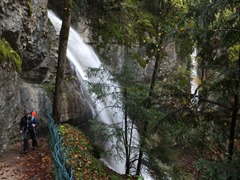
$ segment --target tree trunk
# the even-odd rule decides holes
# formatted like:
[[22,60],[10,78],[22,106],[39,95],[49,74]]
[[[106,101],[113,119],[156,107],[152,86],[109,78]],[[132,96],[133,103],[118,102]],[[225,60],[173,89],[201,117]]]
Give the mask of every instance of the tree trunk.
[[234,149],[234,145],[235,131],[237,122],[239,107],[239,89],[240,73],[240,51],[239,54],[238,63],[236,67],[237,67],[237,75],[235,89],[236,93],[234,94],[233,101],[233,108],[231,124],[230,129],[229,141],[228,152],[228,159],[231,160],[232,160],[233,153]]
[[[154,87],[155,87],[155,82],[157,77],[158,69],[160,62],[160,52],[157,53],[156,59],[152,76],[150,85],[149,92],[145,105],[146,109],[150,109],[151,107],[152,100]],[[142,131],[143,136],[140,140],[140,148],[139,152],[137,168],[136,173],[136,175],[140,175],[142,163],[143,153],[143,149],[145,145],[145,139],[147,136],[148,125],[148,121],[146,118],[144,121],[143,133]],[[160,41],[159,45],[160,43],[160,45],[163,43]],[[160,47],[162,46],[158,46]]]
[[[124,139],[125,155],[126,160],[125,167],[125,174],[130,174],[130,148],[131,144],[129,144],[128,139],[128,124],[127,105],[125,105],[124,114]],[[127,88],[124,88],[124,98],[127,99]]]
[[61,98],[61,93],[62,83],[65,77],[65,72],[66,56],[68,39],[69,35],[69,31],[71,23],[70,22],[71,18],[72,0],[65,0],[64,3],[63,17],[61,29],[60,34],[59,48],[58,55],[58,63],[56,80],[54,96],[53,101],[53,119],[54,117],[56,123],[60,124],[61,110],[61,101],[60,96]]

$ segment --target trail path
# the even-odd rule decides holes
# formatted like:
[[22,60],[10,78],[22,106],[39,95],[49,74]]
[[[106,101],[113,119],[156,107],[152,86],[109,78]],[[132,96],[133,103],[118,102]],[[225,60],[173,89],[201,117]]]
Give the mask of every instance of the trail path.
[[[30,149],[28,153],[29,154],[23,154],[21,151],[22,142],[17,143],[11,146],[8,151],[3,154],[0,155],[0,180],[53,180],[53,170],[50,150],[49,149],[47,141],[47,138],[42,138],[38,139],[39,148],[36,150]],[[28,144],[31,145],[31,139]]]

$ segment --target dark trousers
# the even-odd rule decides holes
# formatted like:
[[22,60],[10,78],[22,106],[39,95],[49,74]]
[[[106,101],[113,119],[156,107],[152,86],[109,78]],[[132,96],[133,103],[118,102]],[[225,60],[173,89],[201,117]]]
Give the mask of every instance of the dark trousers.
[[35,148],[39,145],[37,143],[35,129],[31,128],[32,129],[27,129],[24,133],[24,139],[23,137],[24,145],[24,152],[25,152],[29,150],[29,141],[28,143],[29,136],[29,134],[32,140],[32,147]]

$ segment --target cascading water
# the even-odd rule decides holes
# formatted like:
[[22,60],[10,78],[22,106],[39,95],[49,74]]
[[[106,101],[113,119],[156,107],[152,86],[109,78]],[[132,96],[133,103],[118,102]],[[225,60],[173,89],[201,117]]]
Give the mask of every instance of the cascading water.
[[[89,79],[87,76],[87,70],[90,68],[100,68],[101,64],[100,60],[91,47],[84,43],[80,36],[74,29],[70,28],[69,40],[68,41],[67,56],[68,60],[74,65],[79,80],[82,81],[82,80],[94,82],[101,81],[105,81],[105,84],[110,84],[110,90],[107,92],[112,95],[115,90],[120,92],[120,88],[119,88],[117,83],[114,83],[108,80],[109,73],[105,70],[106,75],[104,79],[98,79],[97,77]],[[97,117],[101,121],[107,124],[119,124],[119,126],[124,127],[123,120],[124,115],[122,111],[118,109],[114,108],[110,109],[104,107],[113,107],[117,103],[115,99],[108,95],[104,102],[100,101],[97,103],[95,108],[96,112],[100,112]],[[111,168],[121,174],[125,174],[125,161],[118,161],[112,156],[108,157],[105,157],[103,161]],[[49,10],[47,15],[53,24],[55,29],[59,34],[62,22],[53,12]],[[113,150],[114,143],[118,143],[116,138],[112,141],[107,142],[105,149],[107,150]],[[138,133],[134,127],[133,132],[133,143],[136,147],[138,142],[139,136],[138,138]],[[152,179],[146,171],[146,167],[143,166],[142,175],[145,179]],[[115,149],[114,155],[118,154]],[[91,96],[94,98],[94,95]]]
[[193,96],[193,98],[191,100],[191,106],[194,107],[198,107],[198,100],[199,102],[198,94],[199,96],[198,92],[197,87],[198,89],[198,79],[197,66],[198,66],[196,58],[197,54],[197,50],[195,47],[194,50],[192,54],[191,55],[191,64],[192,62],[191,75],[192,78],[191,83],[191,93]]

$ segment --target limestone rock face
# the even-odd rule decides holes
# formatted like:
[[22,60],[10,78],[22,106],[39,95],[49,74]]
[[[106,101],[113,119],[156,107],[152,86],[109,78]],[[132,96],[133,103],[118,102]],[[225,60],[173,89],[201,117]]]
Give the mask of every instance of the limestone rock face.
[[47,5],[47,0],[37,1],[38,0],[30,1],[26,0],[20,1],[5,0],[0,2],[0,9],[1,13],[0,18],[0,36],[8,41],[12,48],[19,53],[22,59],[22,73],[21,77],[30,82],[41,82],[44,78],[47,72],[48,68],[48,52],[49,46],[47,33],[48,31]]
[[[76,74],[74,70],[73,70],[68,73],[67,78],[63,84],[61,97],[62,106],[61,111],[61,117],[60,121],[63,122],[69,121],[68,122],[74,125],[77,125],[84,122],[89,119],[92,119],[92,102],[85,88],[85,85],[76,78]],[[68,61],[67,65],[67,69],[75,69],[70,67],[72,66]]]
[[8,69],[4,68],[3,69],[1,65],[0,68],[0,118],[0,152],[6,149],[9,144],[9,138],[11,137],[11,133],[15,130],[12,128],[14,124],[14,123],[18,117],[18,113],[20,105],[20,94],[18,89],[19,85],[18,73],[17,73],[13,71],[8,71]]
[[[18,53],[22,60],[22,73],[18,73],[16,70],[7,68],[7,63],[0,57],[0,142],[0,153],[6,150],[11,140],[19,139],[19,122],[22,116],[25,108],[37,111],[40,123],[40,127],[46,127],[47,123],[48,115],[52,110],[52,98],[46,88],[43,84],[48,84],[53,86],[55,82],[55,77],[57,62],[58,38],[47,16],[47,6],[48,0],[0,0],[0,38],[5,39],[14,51]],[[62,100],[63,105],[62,110],[62,121],[69,121],[78,124],[90,118],[91,116],[91,109],[79,82],[75,81],[69,81],[63,91]]]
[[10,143],[10,139],[19,136],[19,122],[23,114],[25,108],[36,110],[39,114],[41,119],[47,120],[46,116],[46,112],[51,110],[51,103],[45,91],[42,89],[40,84],[47,74],[49,57],[49,46],[47,34],[48,29],[47,6],[47,0],[43,0],[39,1],[35,0],[31,1],[26,0],[20,1],[8,0],[0,1],[0,38],[6,40],[13,50],[18,53],[22,60],[22,73],[17,73],[17,71],[12,68],[7,68],[11,64],[9,59],[4,59],[4,56],[0,57],[0,88],[1,92],[0,97],[0,152],[4,151]]
[[[40,126],[46,126],[48,118],[48,114],[52,112],[51,102],[47,95],[46,91],[43,89],[41,85],[37,84],[32,84],[24,82],[22,82],[19,87],[20,97],[21,106],[19,108],[23,116],[23,113],[25,109],[29,109],[33,111],[36,111],[39,116],[40,119],[39,120]],[[18,122],[20,120],[19,118]]]

